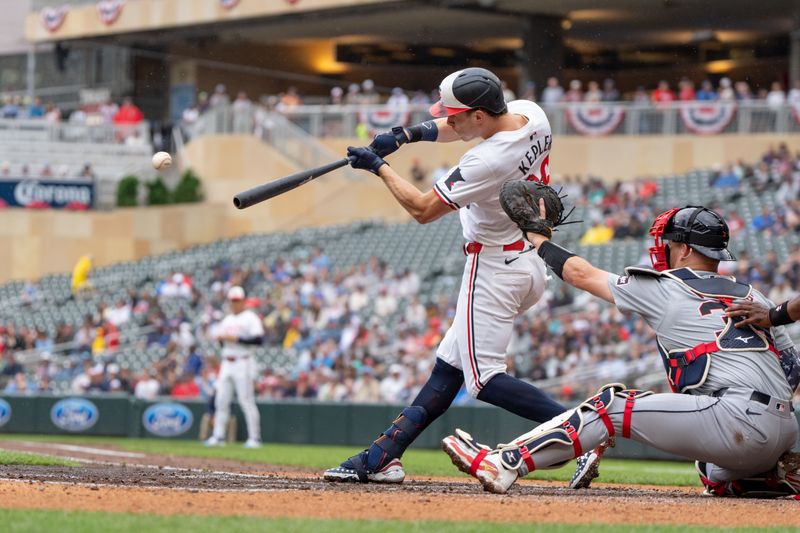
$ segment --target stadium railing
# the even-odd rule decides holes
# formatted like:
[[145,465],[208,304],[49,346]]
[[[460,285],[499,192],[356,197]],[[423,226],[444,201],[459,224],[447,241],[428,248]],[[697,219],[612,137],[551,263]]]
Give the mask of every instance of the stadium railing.
[[[800,133],[800,101],[779,106],[771,106],[762,101],[734,102],[710,101],[691,101],[658,104],[629,102],[569,103],[542,105],[549,117],[555,135],[663,135],[784,133]],[[354,137],[360,124],[365,124],[368,130],[386,130],[398,124],[410,124],[429,119],[428,104],[417,104],[400,107],[385,105],[301,105],[279,111],[281,115],[314,137]],[[193,134],[230,133],[241,129],[242,124],[259,124],[265,112],[254,105],[250,111],[234,111],[231,106],[208,110],[193,128]],[[238,112],[249,113],[249,120],[241,116],[234,120],[233,115]]]

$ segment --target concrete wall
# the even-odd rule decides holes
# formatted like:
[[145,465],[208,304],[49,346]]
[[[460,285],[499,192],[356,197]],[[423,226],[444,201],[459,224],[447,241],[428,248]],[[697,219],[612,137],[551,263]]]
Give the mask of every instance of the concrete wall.
[[[0,246],[4,251],[4,261],[0,262],[0,282],[16,279],[36,279],[45,274],[70,271],[81,254],[92,253],[98,266],[139,258],[246,233],[285,231],[307,226],[321,226],[374,218],[397,222],[410,220],[379,179],[365,172],[357,179],[348,179],[343,172],[334,172],[277,198],[241,211],[232,206],[232,197],[237,192],[297,171],[297,166],[263,143],[250,136],[212,136],[196,140],[187,147],[188,159],[202,178],[207,200],[202,204],[155,207],[84,213],[8,209],[0,211]],[[769,147],[785,141],[792,150],[800,150],[800,136],[760,135],[756,136],[600,138],[566,137],[555,140],[551,165],[554,176],[592,174],[609,179],[626,179],[643,175],[666,175],[732,160],[754,161]],[[462,143],[441,144],[420,143],[404,148],[389,158],[391,165],[406,177],[413,160],[417,158],[430,169],[445,161],[454,165],[465,148]],[[325,141],[335,153],[342,153],[354,140],[339,139]]]
[[[595,138],[576,136],[555,137],[550,160],[551,172],[555,179],[560,176],[593,175],[609,181],[620,179],[627,180],[642,176],[658,176],[679,174],[696,168],[708,168],[715,164],[740,160],[753,163],[770,147],[784,142],[794,151],[800,150],[800,135],[788,135],[765,134],[759,135],[688,136],[614,136]],[[460,156],[466,149],[464,144],[459,142],[445,144],[421,142],[404,148],[386,159],[401,175],[408,176],[413,159],[419,159],[424,168],[430,170],[445,162],[455,165]],[[326,139],[325,144],[337,153],[344,153],[348,145],[361,143],[355,139]]]

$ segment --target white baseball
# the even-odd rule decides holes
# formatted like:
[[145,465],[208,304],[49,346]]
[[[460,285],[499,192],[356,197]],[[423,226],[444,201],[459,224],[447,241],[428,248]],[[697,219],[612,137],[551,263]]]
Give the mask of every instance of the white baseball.
[[171,166],[172,162],[172,158],[169,153],[163,151],[155,153],[152,159],[152,164],[155,169],[160,170],[165,169]]

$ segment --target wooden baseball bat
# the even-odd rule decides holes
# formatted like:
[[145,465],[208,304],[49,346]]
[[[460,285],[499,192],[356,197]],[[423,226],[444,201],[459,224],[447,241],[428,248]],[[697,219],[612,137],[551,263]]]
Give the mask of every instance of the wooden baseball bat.
[[234,206],[239,209],[244,209],[251,206],[279,195],[294,189],[308,182],[332,171],[345,166],[349,164],[350,160],[347,157],[315,168],[306,170],[271,181],[239,193],[233,197]]

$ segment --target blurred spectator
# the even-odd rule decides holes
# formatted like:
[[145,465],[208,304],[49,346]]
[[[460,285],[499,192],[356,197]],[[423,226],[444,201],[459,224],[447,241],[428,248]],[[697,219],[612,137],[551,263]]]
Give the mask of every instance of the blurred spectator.
[[662,79],[658,84],[657,88],[652,92],[651,97],[651,101],[655,104],[661,104],[670,103],[675,100],[675,95],[671,90],[668,82]]
[[344,92],[342,87],[336,86],[330,90],[330,103],[333,105],[339,105],[343,104],[343,100]]
[[753,219],[752,226],[755,230],[760,232],[768,230],[772,228],[775,223],[775,217],[769,208],[765,207],[760,215],[755,216]]
[[752,101],[754,97],[750,88],[749,84],[745,81],[737,81],[734,85],[737,100],[743,103],[747,103]]
[[620,93],[615,84],[614,80],[610,78],[606,78],[603,83],[602,97],[602,101],[607,102],[614,102],[620,100]]
[[720,78],[718,96],[719,100],[724,101],[732,102],[736,100],[736,94],[733,88],[731,80],[727,77]]
[[28,395],[36,393],[36,388],[35,384],[29,382],[24,372],[20,371],[14,375],[12,379],[8,382],[3,391],[6,394]]
[[353,401],[361,403],[376,403],[380,401],[380,386],[374,375],[374,368],[367,366],[362,366],[359,371],[359,375],[354,384],[354,392],[352,397]]
[[399,364],[392,364],[389,368],[388,375],[381,380],[379,388],[381,401],[387,403],[402,403],[401,394],[406,384],[406,380],[404,376],[404,368]]
[[27,114],[28,118],[33,119],[40,119],[44,117],[45,111],[41,98],[35,97],[32,103],[28,107]]
[[694,83],[689,79],[685,77],[679,81],[678,88],[679,86],[678,100],[683,101],[692,101],[696,99],[696,95],[694,85]]
[[200,396],[200,388],[193,378],[193,375],[189,374],[179,374],[176,384],[172,387],[171,396],[176,399],[187,398],[195,398]]
[[696,99],[700,101],[712,101],[717,99],[717,95],[710,80],[706,79],[701,82],[701,88],[697,91],[696,95]]
[[73,295],[77,295],[82,291],[91,288],[89,277],[91,273],[93,256],[90,254],[86,254],[81,256],[73,268],[71,283],[71,290]]
[[593,80],[588,83],[587,90],[584,96],[584,101],[589,102],[599,102],[603,100],[603,93],[600,89],[599,83]]
[[771,84],[770,90],[766,97],[766,104],[770,107],[774,109],[780,108],[786,101],[786,96],[783,90],[781,83],[776,81]]
[[240,91],[236,97],[231,108],[233,112],[233,133],[252,133],[253,129],[253,104],[247,96],[247,92]]
[[137,399],[144,400],[153,400],[158,396],[160,389],[160,385],[156,377],[156,372],[152,370],[148,372],[143,372],[135,386],[134,395]]
[[795,104],[800,103],[800,80],[795,80],[792,89],[788,92],[787,99],[789,103]]
[[353,83],[348,86],[347,93],[344,98],[344,103],[348,105],[355,105],[360,103],[360,85]]
[[226,86],[220,83],[216,85],[214,91],[209,100],[209,106],[213,108],[218,108],[227,107],[230,103],[230,99],[226,91]]
[[407,112],[409,105],[409,99],[404,90],[399,87],[392,88],[391,94],[386,103],[387,107],[395,111],[404,113]]
[[580,102],[583,100],[582,83],[580,80],[574,79],[569,83],[569,90],[564,94],[563,99],[564,102]]
[[373,80],[369,79],[364,79],[361,84],[361,93],[359,97],[359,103],[365,105],[374,105],[380,103],[380,96],[376,90],[374,84]]

